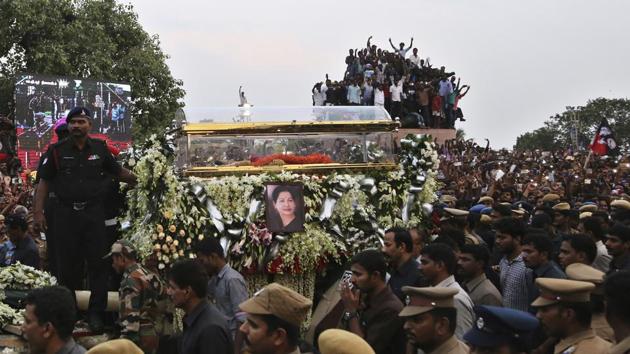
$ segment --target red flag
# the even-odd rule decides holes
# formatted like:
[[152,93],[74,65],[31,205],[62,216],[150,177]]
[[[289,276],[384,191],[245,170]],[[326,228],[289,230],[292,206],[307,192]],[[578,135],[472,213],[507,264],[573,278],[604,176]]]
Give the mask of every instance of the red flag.
[[619,153],[619,149],[617,144],[612,130],[608,123],[606,118],[604,118],[596,132],[593,142],[590,147],[594,154],[599,155],[615,155]]

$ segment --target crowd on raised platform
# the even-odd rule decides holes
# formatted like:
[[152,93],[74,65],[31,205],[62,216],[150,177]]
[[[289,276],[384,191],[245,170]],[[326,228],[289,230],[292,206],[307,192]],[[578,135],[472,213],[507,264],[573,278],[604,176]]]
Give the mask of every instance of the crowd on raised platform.
[[429,57],[423,58],[417,47],[413,48],[413,37],[408,46],[401,42],[396,48],[390,37],[389,41],[392,51],[372,45],[370,36],[364,49],[350,49],[345,59],[346,68],[342,80],[332,80],[326,74],[325,81],[316,83],[312,89],[313,106],[333,105],[348,105],[383,106],[390,114],[393,119],[399,118],[404,127],[454,128],[456,120],[465,121],[459,102],[469,92],[470,86],[461,83],[461,79],[444,67],[434,67]]

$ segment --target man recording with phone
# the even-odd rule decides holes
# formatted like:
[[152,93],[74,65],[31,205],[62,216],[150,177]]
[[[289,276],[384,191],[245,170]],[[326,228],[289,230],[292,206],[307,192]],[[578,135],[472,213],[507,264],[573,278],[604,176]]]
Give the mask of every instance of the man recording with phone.
[[367,250],[355,255],[351,261],[352,276],[350,282],[346,281],[341,283],[341,297],[344,309],[344,314],[342,320],[342,328],[352,332],[365,339],[374,350],[376,354],[404,353],[406,344],[402,321],[398,314],[404,306],[384,281],[387,267],[383,254],[377,250]]

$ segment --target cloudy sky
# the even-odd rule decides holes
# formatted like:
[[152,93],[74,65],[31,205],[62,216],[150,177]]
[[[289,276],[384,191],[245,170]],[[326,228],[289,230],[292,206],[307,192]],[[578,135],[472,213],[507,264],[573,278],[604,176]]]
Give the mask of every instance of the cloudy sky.
[[588,99],[599,97],[630,97],[630,0],[594,0],[447,0],[443,1],[407,0],[378,1],[332,0],[305,1],[301,0],[252,0],[230,1],[162,0],[133,0],[133,4],[142,24],[149,33],[159,35],[163,50],[171,56],[168,62],[174,76],[183,80],[186,93],[185,103],[189,107],[214,106],[235,106],[238,102],[238,86],[243,85],[250,102],[260,106],[302,106],[311,104],[310,90],[314,82],[323,80],[327,72],[334,79],[341,77],[345,68],[344,58],[348,48],[363,48],[369,35],[373,35],[373,43],[387,48],[389,36],[396,43],[414,38],[414,47],[418,47],[422,56],[430,56],[434,65],[444,65],[462,78],[463,83],[471,85],[470,93],[460,102],[468,121],[457,124],[479,142],[488,137],[494,146],[511,147],[519,134],[539,127],[548,116],[563,111],[567,105],[584,105]]

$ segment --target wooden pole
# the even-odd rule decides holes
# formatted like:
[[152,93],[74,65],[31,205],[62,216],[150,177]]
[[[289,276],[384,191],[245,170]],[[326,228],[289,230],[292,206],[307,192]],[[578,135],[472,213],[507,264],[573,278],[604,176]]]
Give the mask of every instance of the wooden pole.
[[590,149],[589,148],[589,153],[586,159],[584,164],[583,169],[586,170],[590,159],[593,153],[594,152]]

